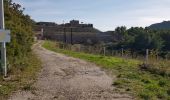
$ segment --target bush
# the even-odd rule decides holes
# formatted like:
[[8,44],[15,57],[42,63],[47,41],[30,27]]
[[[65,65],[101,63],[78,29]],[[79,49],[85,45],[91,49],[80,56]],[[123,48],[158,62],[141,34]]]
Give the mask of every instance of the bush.
[[158,82],[159,86],[163,87],[167,85],[167,81],[165,80],[159,80],[159,84]]
[[170,87],[167,91],[167,93],[170,97]]
[[154,64],[156,65],[152,64],[140,64],[139,66],[140,70],[145,71],[147,71],[153,74],[160,75],[164,77],[169,76],[170,72],[168,72],[166,67],[164,64],[163,67],[160,67],[160,65]]
[[12,30],[11,31],[11,42],[9,43],[7,43],[7,58],[10,63],[12,67],[25,67],[27,62],[26,63],[27,56],[31,50],[31,46],[33,42],[33,38],[34,36],[32,30],[33,22],[30,17],[31,16],[26,15],[23,13],[24,9],[19,4],[11,2],[13,1],[11,0],[4,0],[5,19],[5,25],[6,29]]
[[147,90],[143,90],[139,95],[139,97],[145,100],[152,100],[153,97],[154,99],[154,95],[151,91]]
[[167,96],[167,93],[166,93],[162,91],[158,91],[158,93],[156,94],[158,98],[162,100],[166,100]]
[[166,59],[170,59],[170,52],[169,52],[165,55]]

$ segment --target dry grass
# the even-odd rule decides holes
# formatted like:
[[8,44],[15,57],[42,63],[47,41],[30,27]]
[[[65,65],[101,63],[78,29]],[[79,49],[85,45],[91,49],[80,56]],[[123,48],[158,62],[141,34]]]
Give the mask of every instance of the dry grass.
[[4,80],[1,75],[0,80],[0,100],[4,100],[7,99],[7,98],[12,92],[17,90],[20,89],[24,89],[28,90],[32,89],[31,85],[33,84],[36,79],[37,73],[40,69],[41,67],[41,63],[39,59],[34,55],[36,54],[30,53],[28,57],[27,55],[27,61],[25,62],[23,62],[27,65],[24,67],[23,68],[18,65],[19,66],[11,66],[9,74],[10,78],[9,80]]

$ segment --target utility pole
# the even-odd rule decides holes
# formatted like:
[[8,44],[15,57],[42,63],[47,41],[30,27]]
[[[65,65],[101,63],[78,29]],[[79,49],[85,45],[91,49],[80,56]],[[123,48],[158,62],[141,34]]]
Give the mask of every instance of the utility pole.
[[66,38],[66,30],[64,20],[63,23],[64,27],[63,25],[64,29],[63,32],[64,34],[64,43],[68,42],[67,41]]
[[105,57],[106,55],[106,47],[104,45],[103,51]]
[[72,27],[71,30],[71,45],[73,45],[73,38]]
[[67,40],[66,37],[67,39],[66,34],[66,28],[64,26],[64,42],[67,43]]
[[[4,77],[7,77],[7,70],[6,57],[6,42],[2,42],[1,49],[1,64],[3,68]],[[0,0],[0,29],[5,30],[4,16],[4,4],[3,0]]]
[[41,37],[42,41],[44,37],[44,30],[45,29],[41,28]]

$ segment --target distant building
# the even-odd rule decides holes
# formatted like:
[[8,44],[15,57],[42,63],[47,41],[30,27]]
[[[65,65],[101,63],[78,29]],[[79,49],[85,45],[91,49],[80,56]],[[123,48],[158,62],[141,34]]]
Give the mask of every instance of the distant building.
[[39,22],[37,23],[36,24],[36,25],[47,26],[56,26],[57,24],[53,22]]
[[70,22],[71,26],[78,26],[79,25],[79,21],[77,20],[71,20]]
[[[44,28],[43,34],[44,32],[43,37],[44,38],[58,41],[62,41],[65,42],[65,39],[67,43],[71,43],[71,40],[73,40],[72,42],[76,44],[85,44],[89,42],[90,40],[92,43],[96,43],[97,42],[96,35],[96,34],[100,32],[100,31],[94,28],[93,29],[93,24],[85,24],[81,23],[81,25],[78,20],[72,20],[68,23],[64,24],[58,24],[51,22],[39,22],[35,25],[34,30],[35,32],[39,32],[40,33],[42,28],[43,30]],[[36,36],[38,36],[38,38],[40,38],[39,36],[43,36],[41,35],[40,34]]]
[[93,24],[85,24],[81,23],[80,25],[79,20],[72,20],[68,23],[66,23],[59,26],[70,27],[79,27],[84,28],[88,27],[89,28],[93,28]]
[[114,32],[113,31],[103,32],[100,31],[94,28],[93,29],[93,24],[84,24],[82,21],[80,25],[80,23],[79,20],[72,20],[68,23],[62,24],[57,24],[53,22],[40,22],[36,23],[35,28],[34,26],[34,31],[38,39],[48,39],[58,41],[70,43],[72,42],[74,44],[94,44],[102,42],[107,43],[113,42],[116,41],[117,38],[118,40],[117,36],[113,35]]

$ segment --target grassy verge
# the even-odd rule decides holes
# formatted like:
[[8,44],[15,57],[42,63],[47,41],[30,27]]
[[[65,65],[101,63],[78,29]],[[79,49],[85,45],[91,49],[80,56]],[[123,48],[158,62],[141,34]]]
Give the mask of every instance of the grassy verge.
[[10,73],[9,71],[10,77],[10,79],[8,80],[3,80],[2,75],[0,78],[0,100],[3,100],[7,99],[8,96],[14,91],[21,89],[25,90],[29,90],[33,89],[32,85],[36,79],[37,74],[37,71],[41,70],[40,69],[41,63],[37,57],[34,55],[36,54],[30,53],[29,56],[27,56],[25,64],[24,62],[25,66],[26,67],[21,68],[17,66],[17,67],[14,66],[10,68]]
[[113,74],[117,76],[117,80],[113,83],[114,87],[115,85],[119,91],[123,91],[131,94],[138,100],[142,99],[143,100],[155,100],[159,99],[164,100],[170,100],[170,80],[169,76],[163,76],[158,74],[154,74],[148,71],[142,70],[140,69],[139,64],[141,64],[141,62],[136,60],[126,59],[119,58],[115,57],[106,57],[98,55],[94,55],[90,54],[76,52],[65,50],[61,50],[63,49],[56,48],[56,44],[55,42],[45,41],[46,42],[42,45],[47,49],[60,53],[66,54],[66,55],[82,59],[95,63],[108,70],[113,72]]

